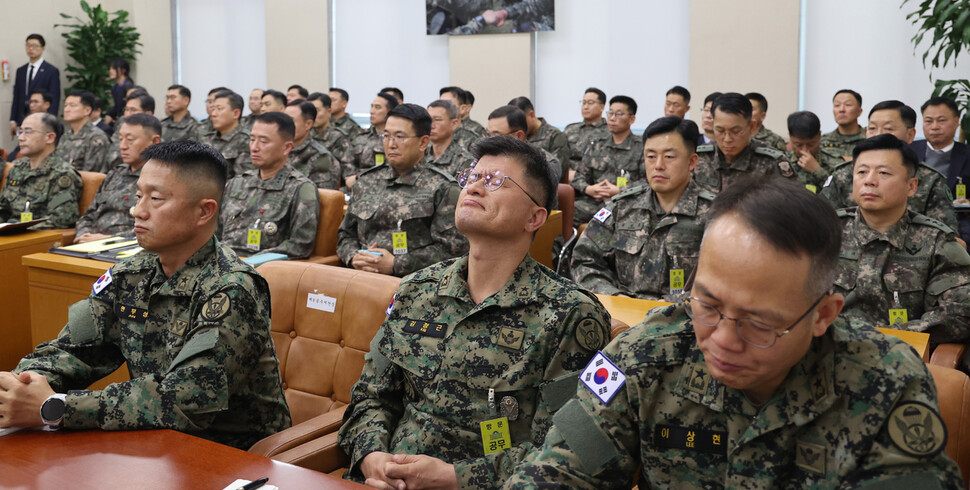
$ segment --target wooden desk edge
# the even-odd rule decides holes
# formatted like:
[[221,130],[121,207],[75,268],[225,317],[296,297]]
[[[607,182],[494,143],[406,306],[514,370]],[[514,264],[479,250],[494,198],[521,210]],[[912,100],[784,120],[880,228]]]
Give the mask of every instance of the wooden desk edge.
[[91,276],[100,276],[109,268],[113,265],[112,263],[89,259],[68,256],[50,253],[37,253],[28,255],[22,257],[22,262],[24,266],[52,270]]

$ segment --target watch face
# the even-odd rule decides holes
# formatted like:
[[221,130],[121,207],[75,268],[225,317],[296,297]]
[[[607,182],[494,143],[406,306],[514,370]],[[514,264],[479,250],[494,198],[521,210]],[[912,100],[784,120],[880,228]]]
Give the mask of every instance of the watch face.
[[45,422],[55,422],[62,418],[65,410],[65,400],[58,398],[50,398],[44,402],[41,408],[41,415]]

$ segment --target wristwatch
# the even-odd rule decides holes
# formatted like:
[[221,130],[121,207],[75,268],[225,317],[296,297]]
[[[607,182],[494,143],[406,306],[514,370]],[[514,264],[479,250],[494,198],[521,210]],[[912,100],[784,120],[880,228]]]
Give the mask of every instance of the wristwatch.
[[65,412],[66,404],[66,394],[61,394],[55,393],[47,398],[42,405],[40,409],[40,415],[43,423],[49,426],[56,427],[60,426]]

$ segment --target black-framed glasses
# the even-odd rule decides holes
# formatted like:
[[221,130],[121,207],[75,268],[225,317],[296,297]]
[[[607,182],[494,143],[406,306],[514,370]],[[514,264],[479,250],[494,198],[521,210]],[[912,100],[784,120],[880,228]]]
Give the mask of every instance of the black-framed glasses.
[[475,171],[473,163],[472,168],[467,168],[458,175],[458,183],[461,188],[467,188],[482,179],[485,190],[492,191],[497,191],[507,181],[511,182],[524,192],[537,206],[544,207],[527,191],[518,183],[513,180],[510,176],[503,174],[500,170],[495,170],[484,173]]
[[714,306],[696,297],[689,297],[684,300],[686,306],[685,310],[689,317],[696,323],[703,326],[712,328],[717,326],[722,320],[731,320],[735,322],[736,331],[742,340],[758,348],[770,348],[776,343],[777,339],[787,334],[808,316],[829,292],[825,292],[796,321],[779,333],[775,328],[756,320],[731,318],[724,315]]

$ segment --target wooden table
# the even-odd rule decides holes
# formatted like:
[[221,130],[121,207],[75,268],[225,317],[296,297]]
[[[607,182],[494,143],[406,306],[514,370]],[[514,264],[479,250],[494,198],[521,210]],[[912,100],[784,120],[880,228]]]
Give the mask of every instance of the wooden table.
[[284,489],[325,488],[358,488],[362,486],[311,470],[276,461],[251,453],[171,430],[121,431],[59,431],[23,430],[0,438],[0,485],[4,488],[35,489],[115,489],[222,489],[237,479],[254,480],[268,476],[269,483]]
[[640,323],[650,309],[659,306],[664,306],[672,304],[668,302],[647,300],[627,297],[596,294],[597,298],[601,301],[610,314],[613,319],[619,320],[632,327]]
[[876,328],[882,333],[896,337],[902,340],[913,347],[925,362],[929,362],[930,357],[929,346],[929,334],[924,332],[917,332],[886,328]]
[[0,333],[3,339],[0,343],[0,371],[8,371],[14,368],[20,359],[34,348],[31,335],[31,320],[29,302],[27,269],[23,267],[21,262],[22,256],[47,250],[62,239],[62,235],[55,231],[37,231],[0,236],[0,313]]

